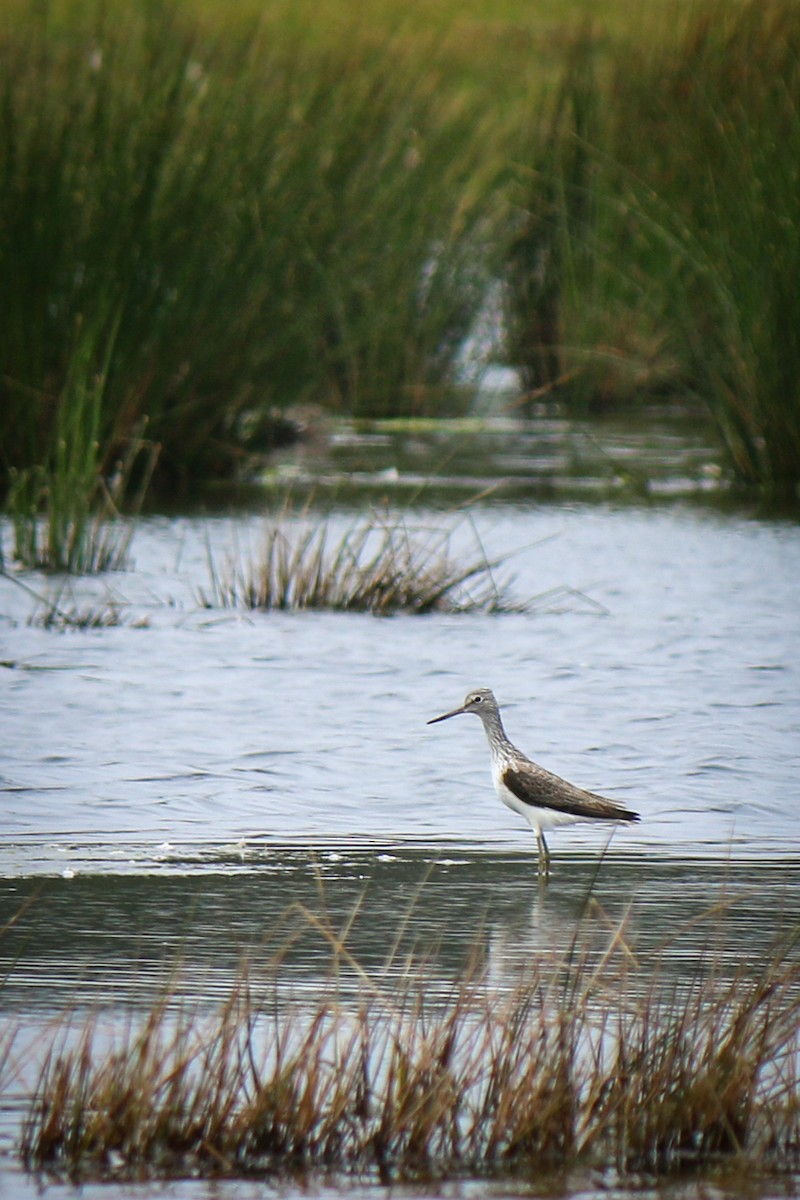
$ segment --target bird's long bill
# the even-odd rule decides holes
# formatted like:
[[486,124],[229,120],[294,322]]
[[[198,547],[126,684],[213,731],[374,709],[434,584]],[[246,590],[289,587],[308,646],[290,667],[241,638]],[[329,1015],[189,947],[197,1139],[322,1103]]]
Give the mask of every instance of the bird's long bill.
[[440,722],[465,712],[465,708],[462,706],[426,722],[428,725]]

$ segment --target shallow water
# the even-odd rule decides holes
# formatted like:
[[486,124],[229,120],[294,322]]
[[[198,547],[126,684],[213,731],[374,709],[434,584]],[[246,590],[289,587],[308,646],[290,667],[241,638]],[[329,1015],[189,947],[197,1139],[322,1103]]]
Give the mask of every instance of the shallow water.
[[[351,614],[248,614],[200,609],[196,591],[208,585],[207,542],[220,562],[233,544],[241,556],[255,551],[263,519],[149,520],[136,534],[134,572],[72,583],[77,595],[121,597],[127,624],[105,630],[59,634],[25,625],[34,601],[10,580],[0,578],[2,759],[3,831],[0,871],[5,875],[157,867],[176,848],[184,856],[205,847],[257,849],[273,841],[323,846],[339,839],[417,838],[531,852],[531,833],[492,797],[483,730],[471,716],[428,728],[426,719],[452,707],[476,684],[490,684],[503,705],[508,733],[532,758],[579,784],[615,797],[641,812],[642,823],[618,831],[619,849],[668,855],[784,852],[800,840],[800,806],[797,802],[800,712],[797,581],[800,576],[800,530],[797,526],[712,516],[679,509],[643,511],[572,507],[486,510],[477,524],[489,557],[515,552],[509,566],[518,598],[553,594],[527,614],[376,618]],[[600,846],[602,834],[580,825],[551,838],[557,855]]]
[[3,1013],[46,1022],[55,1013],[106,1005],[117,1008],[147,1008],[166,986],[203,1006],[215,1006],[229,995],[239,965],[244,961],[266,977],[279,950],[284,976],[305,991],[325,977],[332,954],[325,930],[347,930],[347,948],[364,972],[377,979],[417,954],[423,954],[444,990],[470,965],[503,986],[513,984],[534,958],[556,962],[578,939],[588,947],[606,946],[620,927],[646,971],[651,965],[666,982],[713,964],[718,978],[734,978],[749,960],[754,968],[780,945],[789,944],[800,920],[800,864],[795,857],[754,860],[645,860],[638,854],[569,855],[547,886],[540,886],[528,860],[510,852],[394,844],[316,853],[296,848],[273,848],[242,862],[217,857],[200,872],[174,862],[172,872],[3,880],[0,886],[0,924],[10,923],[2,942]]
[[605,498],[622,495],[689,496],[720,495],[723,482],[718,450],[710,424],[699,415],[670,406],[583,419],[567,418],[554,407],[542,406],[534,419],[520,418],[519,383],[515,378],[509,387],[501,375],[496,389],[488,388],[476,406],[485,412],[459,420],[413,419],[339,422],[312,435],[273,459],[267,479],[312,489],[317,496],[331,491],[338,499],[381,491],[392,499],[422,503],[441,492],[451,501],[487,492],[500,499]]
[[[627,915],[632,936],[678,977],[700,961],[711,936],[696,915],[732,897],[716,947],[730,972],[765,954],[775,935],[800,923],[800,801],[799,527],[672,507],[484,507],[474,519],[489,558],[513,552],[508,568],[517,598],[541,597],[528,614],[377,618],[356,615],[232,613],[201,608],[197,590],[208,589],[208,557],[245,556],[257,547],[263,516],[147,520],[134,540],[135,571],[71,583],[59,603],[116,603],[124,623],[104,630],[58,633],[27,625],[36,601],[13,581],[0,577],[0,831],[0,924],[20,914],[1,942],[0,1017],[29,1045],[65,1009],[134,1009],[151,1002],[181,957],[187,993],[212,1004],[227,994],[242,950],[268,949],[291,902],[325,906],[341,922],[361,899],[364,917],[353,924],[353,950],[369,969],[380,969],[399,916],[410,911],[407,938],[419,944],[436,941],[442,982],[456,974],[477,937],[488,968],[504,981],[533,953],[563,949],[592,888],[599,935]],[[496,689],[511,738],[546,767],[639,810],[642,822],[617,831],[595,878],[607,841],[604,830],[579,826],[553,833],[554,877],[546,893],[536,888],[531,831],[493,797],[481,724],[470,717],[428,728],[425,720],[456,705],[476,683]],[[36,1185],[15,1170],[12,1143],[22,1095],[7,1098],[0,1126],[0,1176],[5,1194],[28,1196]],[[323,947],[308,934],[290,960],[294,979],[312,992],[320,977]],[[480,1194],[590,1194],[598,1181],[577,1178],[554,1185],[483,1185]],[[168,1190],[203,1197],[212,1185],[186,1182]],[[461,524],[453,541],[470,555],[472,532]],[[448,520],[429,511],[414,518],[427,529]],[[26,585],[49,595],[53,582],[25,575]],[[468,1195],[477,1185],[462,1182],[436,1194]],[[215,1189],[249,1196],[252,1184]],[[651,1194],[691,1195],[676,1184]],[[311,1194],[341,1194],[322,1180]]]
[[[408,963],[415,953],[424,957],[427,1011],[451,995],[452,984],[468,970],[484,974],[492,988],[508,989],[540,961],[547,973],[574,959],[609,960],[596,985],[602,1011],[619,968],[627,967],[626,997],[655,978],[665,996],[708,979],[746,981],[792,941],[800,922],[800,864],[795,857],[680,861],[612,851],[603,856],[572,853],[545,887],[539,886],[527,858],[513,852],[388,844],[318,852],[277,846],[246,859],[209,855],[202,869],[176,859],[159,873],[77,874],[71,879],[35,876],[0,881],[1,952],[0,1037],[13,1030],[15,1038],[0,1113],[0,1178],[6,1195],[32,1195],[36,1183],[14,1170],[15,1141],[45,1050],[53,1042],[63,1046],[66,1026],[79,1033],[90,1022],[102,1043],[168,994],[174,1012],[212,1013],[229,1000],[244,961],[255,1008],[271,995],[278,955],[281,996],[301,1006],[331,992],[331,934],[347,948],[337,959],[335,994],[341,999],[363,993],[364,975],[383,993],[408,976]],[[490,1195],[591,1194],[595,1187],[622,1195],[641,1191],[641,1182],[575,1173],[530,1181],[516,1179],[486,1184]],[[391,1189],[392,1194],[470,1194],[469,1183]],[[353,1191],[352,1181],[313,1179],[312,1195],[335,1196]],[[766,1180],[750,1180],[748,1195],[794,1194],[791,1176],[768,1188]],[[695,1195],[691,1186],[675,1181],[651,1184],[652,1195]],[[247,1184],[217,1183],[225,1197],[248,1193]],[[375,1199],[387,1189],[363,1181],[359,1190]],[[307,1188],[296,1180],[280,1187],[281,1194]],[[211,1186],[197,1181],[190,1195],[204,1196]],[[132,1186],[113,1185],[114,1195],[136,1194]]]

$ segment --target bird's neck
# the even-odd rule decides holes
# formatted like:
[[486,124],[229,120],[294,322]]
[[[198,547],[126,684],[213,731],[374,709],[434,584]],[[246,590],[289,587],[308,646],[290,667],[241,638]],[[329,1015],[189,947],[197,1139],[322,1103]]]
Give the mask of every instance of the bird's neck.
[[513,749],[506,735],[500,715],[496,713],[481,714],[484,728],[490,747],[493,756],[503,756]]

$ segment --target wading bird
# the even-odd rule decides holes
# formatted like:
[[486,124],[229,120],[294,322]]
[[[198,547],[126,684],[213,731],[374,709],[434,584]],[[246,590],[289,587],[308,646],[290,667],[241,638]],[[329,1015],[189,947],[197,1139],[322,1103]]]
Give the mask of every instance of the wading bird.
[[488,740],[492,761],[492,776],[496,792],[501,801],[528,821],[536,836],[538,848],[538,869],[541,876],[548,877],[550,868],[550,856],[545,837],[545,831],[564,825],[585,821],[596,822],[634,822],[640,819],[638,814],[611,800],[573,785],[533,762],[513,745],[506,736],[495,696],[489,688],[479,688],[468,693],[462,706],[430,720],[426,724],[434,724],[464,713],[474,713],[481,718]]

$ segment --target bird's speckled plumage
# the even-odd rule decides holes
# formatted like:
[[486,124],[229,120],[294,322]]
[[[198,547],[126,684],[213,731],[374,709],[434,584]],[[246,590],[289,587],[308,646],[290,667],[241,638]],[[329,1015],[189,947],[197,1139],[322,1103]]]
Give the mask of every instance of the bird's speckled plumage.
[[479,688],[469,692],[462,706],[428,722],[432,724],[463,713],[474,713],[480,717],[489,742],[492,759],[492,776],[498,797],[510,808],[524,817],[531,825],[536,835],[539,849],[539,869],[546,875],[549,871],[549,854],[544,836],[545,830],[581,821],[630,822],[639,821],[639,815],[610,799],[578,787],[536,764],[514,746],[506,736],[496,699],[491,689]]

